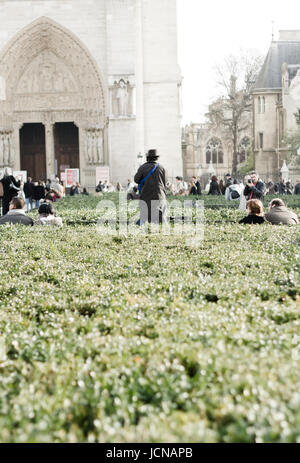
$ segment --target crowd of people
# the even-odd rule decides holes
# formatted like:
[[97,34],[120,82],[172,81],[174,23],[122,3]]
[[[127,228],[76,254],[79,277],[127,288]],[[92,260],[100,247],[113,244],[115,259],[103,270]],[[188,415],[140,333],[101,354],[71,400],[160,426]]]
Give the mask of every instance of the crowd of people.
[[[244,177],[243,183],[227,174],[220,182],[214,174],[205,188],[207,195],[215,196],[223,195],[225,200],[239,202],[239,209],[248,211],[248,215],[242,219],[239,223],[258,224],[268,222],[275,224],[291,224],[298,223],[297,215],[287,209],[282,199],[273,199],[270,204],[268,213],[264,216],[263,201],[265,194],[296,195],[300,194],[300,181],[297,181],[295,186],[289,181],[282,180],[276,184],[270,179],[266,182],[262,181],[255,171]],[[62,226],[62,219],[57,217],[53,204],[66,194],[64,183],[54,177],[46,182],[39,181],[35,182],[29,177],[25,183],[15,178],[6,171],[0,182],[0,196],[2,200],[2,216],[0,220],[0,224],[9,223],[20,223],[26,225],[51,225]],[[165,170],[158,162],[159,157],[155,150],[150,150],[147,156],[147,162],[140,167],[133,181],[129,180],[124,188],[118,182],[115,187],[106,180],[98,183],[95,190],[97,194],[116,191],[127,191],[127,200],[137,200],[146,197],[148,201],[159,199],[168,195],[193,196],[200,196],[202,192],[200,181],[196,176],[191,177],[190,182],[186,182],[183,177],[177,176],[174,184],[167,183]],[[77,182],[73,184],[69,191],[70,196],[83,195],[89,195],[88,191]],[[35,222],[25,214],[33,209],[38,209],[39,216]]]
[[[22,180],[16,178],[6,170],[2,179],[0,179],[0,196],[2,200],[2,217],[0,217],[0,225],[10,223],[10,224],[37,225],[48,225],[63,226],[61,218],[57,217],[53,205],[56,201],[64,196],[64,185],[56,178],[50,179],[45,183],[41,181],[35,182],[29,177],[23,185]],[[38,208],[38,217],[35,221],[25,213]]]
[[[251,179],[251,175],[247,175],[244,179],[244,181],[239,181],[227,174],[224,179],[218,180],[217,176],[213,175],[208,183],[205,187],[205,192],[209,195],[224,195],[226,200],[238,200],[243,194],[244,189]],[[200,179],[195,176],[192,177],[189,182],[185,181],[182,176],[177,176],[174,184],[169,182],[166,183],[166,194],[184,196],[195,195],[200,196],[203,190],[200,183]],[[290,181],[285,182],[284,179],[277,183],[275,183],[269,179],[267,183],[257,178],[259,181],[259,187],[262,187],[261,183],[263,183],[263,190],[264,194],[277,195],[275,194],[283,195],[300,194],[300,180],[297,181],[294,187]],[[134,184],[128,179],[128,185],[130,194],[134,188]]]
[[38,209],[40,205],[45,201],[55,202],[59,199],[63,197],[65,193],[65,188],[63,183],[57,177],[55,178],[49,179],[45,182],[41,181],[33,182],[32,178],[28,177],[27,181],[23,185],[23,182],[19,180],[19,187],[18,196],[21,197],[25,200],[26,207],[26,211],[28,212],[33,209]]
[[100,193],[115,192],[115,191],[119,192],[123,191],[123,188],[120,182],[117,182],[116,186],[115,186],[107,181],[109,180],[101,181],[103,180],[100,180],[97,185],[95,190],[99,195]]

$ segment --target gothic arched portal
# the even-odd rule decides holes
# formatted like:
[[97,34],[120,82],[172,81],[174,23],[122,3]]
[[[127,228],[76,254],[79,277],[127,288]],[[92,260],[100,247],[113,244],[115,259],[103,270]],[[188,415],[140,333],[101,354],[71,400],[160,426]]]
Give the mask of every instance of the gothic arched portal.
[[[46,17],[42,17],[24,28],[12,38],[0,54],[1,99],[0,104],[0,165],[7,164],[19,170],[21,164],[20,157],[19,131],[23,124],[42,123],[45,127],[45,136],[47,176],[55,173],[56,160],[55,145],[53,138],[53,128],[55,123],[74,123],[79,129],[79,135],[80,167],[89,167],[103,164],[107,160],[106,127],[106,101],[103,81],[96,63],[85,45],[71,32],[61,25]],[[1,158],[3,140],[7,141],[9,152],[5,159]]]

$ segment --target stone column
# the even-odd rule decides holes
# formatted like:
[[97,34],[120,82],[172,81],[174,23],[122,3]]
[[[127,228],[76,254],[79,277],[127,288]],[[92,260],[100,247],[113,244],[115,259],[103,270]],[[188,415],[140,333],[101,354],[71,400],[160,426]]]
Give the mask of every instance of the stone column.
[[23,124],[18,123],[14,123],[13,125],[12,140],[13,147],[14,159],[12,160],[13,164],[12,166],[13,170],[21,170],[20,148],[20,129],[22,128]]
[[54,143],[54,135],[53,128],[54,124],[50,122],[46,122],[45,125],[45,137],[46,159],[46,168],[47,178],[49,178],[53,175],[55,175],[55,164]]
[[111,175],[111,169],[112,167],[110,161],[110,156],[111,150],[110,146],[109,127],[109,120],[107,117],[107,121],[103,129],[103,134],[104,160],[104,164],[110,166],[110,177]]
[[78,128],[79,132],[79,153],[80,165],[79,163],[80,171],[80,183],[82,187],[86,187],[89,191],[94,192],[96,184],[96,165],[89,165],[88,163],[86,149],[86,142],[87,132],[85,128],[79,123],[75,122]]
[[75,123],[78,128],[79,140],[79,163],[80,173],[82,177],[83,170],[86,168],[86,132],[83,128],[83,127],[76,123]]
[[143,156],[145,151],[144,116],[144,77],[143,66],[144,68],[143,59],[143,40],[142,5],[142,0],[136,0],[135,4],[136,24],[136,92],[136,151],[135,155],[136,157],[140,152]]

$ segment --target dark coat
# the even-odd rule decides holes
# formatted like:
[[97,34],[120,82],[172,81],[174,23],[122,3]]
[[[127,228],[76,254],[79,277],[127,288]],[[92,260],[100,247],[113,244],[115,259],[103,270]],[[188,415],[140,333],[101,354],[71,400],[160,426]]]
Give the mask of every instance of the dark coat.
[[96,187],[96,192],[98,192],[98,193],[103,191],[103,185],[101,181],[100,181]]
[[27,181],[24,185],[23,189],[25,197],[26,198],[32,198],[33,196],[33,188],[34,186],[32,182]]
[[279,188],[279,194],[284,195],[286,194],[286,187],[285,183],[281,182],[280,181]]
[[[164,223],[166,219],[166,187],[167,181],[165,169],[160,164],[154,173],[153,172],[143,185],[141,189],[139,197],[141,201],[139,202],[140,210],[140,224],[147,222]],[[134,178],[135,183],[139,184],[150,172],[154,168],[157,163],[156,161],[149,161],[142,165],[138,170]],[[153,201],[158,201],[157,207]]]
[[264,184],[262,181],[258,181],[256,185],[253,184],[251,185],[246,184],[244,191],[244,195],[246,196],[247,200],[249,200],[251,196],[251,192],[252,194],[252,198],[250,199],[256,199],[263,200],[264,196],[264,192],[265,188]]
[[294,194],[300,194],[300,183],[297,183],[294,190]]
[[219,186],[218,182],[212,181],[211,181],[209,190],[208,195],[218,195],[220,194],[219,190]]
[[[148,178],[142,187],[140,194],[140,199],[147,203],[153,200],[166,200],[166,185],[167,181],[165,169],[160,164],[155,172]],[[134,178],[135,183],[139,184],[148,174],[154,167],[158,163],[155,161],[151,161],[144,164],[139,168]]]
[[78,187],[74,186],[72,186],[70,192],[70,196],[78,195],[79,193]]
[[200,197],[201,193],[201,186],[199,181],[200,180],[196,181],[193,185],[190,190],[190,194],[193,195],[199,195]]
[[45,189],[43,185],[34,185],[33,190],[33,199],[37,201],[45,198]]
[[[20,186],[21,182],[16,180],[12,175],[2,177],[1,181],[3,186],[2,211],[3,215],[4,215],[8,212],[9,208],[9,204],[13,197],[17,196]],[[10,188],[11,183],[17,188]]]
[[27,216],[21,211],[16,210],[12,210],[7,213],[7,214],[0,218],[0,225],[9,224],[21,224],[29,226],[33,226],[34,223],[32,218],[28,216]]
[[239,221],[239,224],[262,224],[266,222],[265,217],[254,215],[256,214],[249,214],[249,215],[245,217]]
[[[4,195],[3,197],[8,197],[9,199],[10,202],[12,198],[18,195],[18,191],[20,187],[20,181],[16,181],[16,180],[13,175],[8,175],[10,176],[3,177],[1,181],[3,185],[3,189]],[[10,188],[11,182],[16,188],[17,189],[11,188]]]

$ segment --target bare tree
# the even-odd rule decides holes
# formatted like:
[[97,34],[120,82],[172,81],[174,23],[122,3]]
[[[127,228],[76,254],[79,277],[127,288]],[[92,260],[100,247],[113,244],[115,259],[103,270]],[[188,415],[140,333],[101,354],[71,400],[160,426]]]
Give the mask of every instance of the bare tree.
[[215,67],[217,81],[217,85],[221,91],[221,97],[209,107],[209,111],[207,115],[211,122],[224,127],[227,131],[233,147],[232,166],[232,175],[235,176],[238,169],[238,142],[240,132],[246,129],[249,124],[249,115],[252,111],[252,99],[251,90],[255,82],[256,77],[262,65],[263,60],[261,56],[251,50],[247,50],[238,55],[230,55],[225,58],[223,63]]
[[290,164],[294,166],[299,166],[300,164],[300,114],[299,112],[294,114],[296,121],[297,125],[297,129],[292,131],[290,131],[285,135],[284,140],[284,141],[288,148],[289,149],[287,158],[288,164]]

